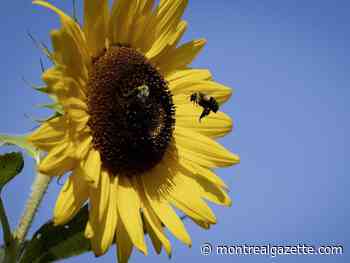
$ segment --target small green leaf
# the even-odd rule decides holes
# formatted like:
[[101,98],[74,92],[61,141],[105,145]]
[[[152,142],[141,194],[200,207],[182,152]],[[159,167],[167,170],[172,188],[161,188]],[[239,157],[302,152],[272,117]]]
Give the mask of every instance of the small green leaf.
[[0,146],[7,145],[14,145],[19,147],[27,151],[28,154],[35,159],[37,159],[39,155],[39,151],[27,140],[27,135],[14,136],[12,135],[6,135],[0,134]]
[[42,93],[46,94],[50,94],[52,93],[49,87],[45,86],[41,86],[29,83],[28,81],[24,80],[27,85],[28,85],[35,90]]
[[34,119],[34,121],[40,124],[44,123],[45,122],[49,121],[55,118],[62,116],[63,115],[57,112],[55,112],[55,113],[47,118],[41,119]]
[[84,232],[86,224],[88,220],[88,207],[87,205],[80,210],[80,211],[70,222],[62,226],[54,226],[52,222],[50,221],[42,226],[34,235],[25,248],[24,254],[21,258],[20,263],[40,263],[57,261],[82,254],[91,250],[90,241],[84,237]]
[[64,113],[64,111],[62,105],[58,103],[53,103],[51,104],[42,104],[38,105],[38,107],[43,108],[45,108],[53,110],[61,115],[65,114]]
[[[41,104],[37,106],[41,108],[46,108],[54,111],[55,113],[55,115],[59,115],[60,116],[64,114],[64,110],[62,105],[58,102],[58,99],[56,95],[52,93],[52,92],[49,87],[41,87],[37,88],[34,88],[38,91],[47,94],[50,99],[51,99],[53,103],[45,104]],[[52,119],[51,118],[47,119],[48,120]],[[46,121],[45,119],[44,121]]]
[[0,155],[0,190],[12,179],[22,171],[24,164],[24,162],[23,157],[21,153],[7,153],[9,154]]
[[29,31],[27,33],[30,38],[33,42],[36,47],[40,50],[51,60],[53,60],[52,55],[52,54],[49,50],[47,46],[42,42],[38,41]]
[[50,91],[48,87],[43,85],[41,86],[34,84],[33,84],[28,81],[23,77],[22,78],[23,82],[30,87],[35,90],[43,93],[48,94],[50,93]]
[[53,110],[59,114],[63,116],[64,112],[62,105],[58,102],[58,98],[57,97],[48,86],[40,86],[33,84],[32,84],[23,78],[23,81],[32,88],[37,91],[45,94],[51,99],[53,103],[45,104],[39,104],[38,107],[43,108],[47,108]]

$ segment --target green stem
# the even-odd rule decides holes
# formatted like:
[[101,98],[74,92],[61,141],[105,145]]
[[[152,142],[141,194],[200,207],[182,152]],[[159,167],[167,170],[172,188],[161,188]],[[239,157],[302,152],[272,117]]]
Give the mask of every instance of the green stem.
[[27,201],[25,209],[15,233],[15,238],[19,245],[24,241],[26,237],[30,227],[33,221],[37,211],[51,181],[51,177],[40,173],[38,173],[33,183],[32,187],[32,191]]

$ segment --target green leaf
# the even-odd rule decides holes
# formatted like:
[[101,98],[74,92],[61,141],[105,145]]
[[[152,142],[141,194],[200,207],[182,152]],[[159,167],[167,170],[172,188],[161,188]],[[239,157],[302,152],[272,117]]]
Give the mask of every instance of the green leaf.
[[[52,110],[59,115],[63,115],[64,114],[64,110],[62,105],[58,102],[58,98],[57,97],[48,86],[40,86],[33,84],[32,84],[23,78],[23,81],[32,88],[37,91],[45,94],[50,98],[53,103],[46,104],[42,104],[36,105],[41,108],[46,108]],[[47,120],[42,120],[45,121]],[[41,122],[43,121],[38,121]]]
[[0,262],[4,262],[5,256],[5,248],[6,247],[2,246],[0,248]]
[[24,162],[23,157],[21,153],[7,153],[9,154],[0,155],[0,190],[11,180],[22,171],[24,164]]
[[53,110],[61,115],[65,114],[64,113],[64,111],[62,105],[58,103],[53,103],[51,104],[42,104],[38,105],[38,107],[43,108],[45,108]]
[[53,60],[53,58],[52,54],[49,50],[47,46],[42,42],[38,41],[29,31],[27,33],[30,38],[33,42],[36,47],[44,53],[47,57],[48,58],[51,60]]
[[50,99],[51,99],[53,103],[45,104],[41,104],[37,106],[41,108],[46,108],[54,111],[54,115],[46,119],[38,121],[41,122],[47,121],[57,116],[61,116],[64,114],[64,110],[62,105],[59,103],[56,95],[52,93],[48,87],[43,87],[35,89],[38,91],[47,94]]
[[48,87],[43,85],[41,86],[34,84],[33,84],[28,81],[23,77],[22,78],[23,82],[30,87],[35,90],[43,93],[48,94],[50,93],[50,91]]
[[19,147],[27,151],[28,154],[35,159],[37,159],[39,155],[39,151],[27,140],[27,135],[14,136],[12,135],[4,135],[0,134],[0,146],[7,145],[14,145]]
[[34,235],[25,248],[24,254],[21,258],[20,263],[40,263],[57,261],[82,254],[91,250],[90,241],[84,237],[85,226],[86,226],[88,219],[88,207],[86,204],[80,211],[70,222],[62,226],[54,226],[52,222],[50,221],[42,226]]
[[63,115],[57,112],[55,112],[55,113],[47,118],[41,119],[34,119],[34,121],[40,124],[44,123],[45,122],[49,121],[55,118],[62,116]]

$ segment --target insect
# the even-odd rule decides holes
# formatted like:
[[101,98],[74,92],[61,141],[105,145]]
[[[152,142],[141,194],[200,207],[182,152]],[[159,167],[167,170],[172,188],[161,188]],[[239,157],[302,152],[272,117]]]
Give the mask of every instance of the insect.
[[144,104],[145,103],[147,98],[148,98],[150,93],[149,88],[148,86],[144,84],[145,85],[140,86],[136,88],[137,92],[137,98],[141,100]]
[[203,111],[201,115],[200,116],[199,120],[200,122],[202,118],[209,115],[211,111],[215,113],[219,110],[219,105],[215,98],[207,95],[201,92],[197,92],[190,95],[190,101],[195,103],[196,104],[197,104],[203,108]]
[[127,97],[130,98],[135,97],[140,101],[143,103],[145,103],[150,94],[150,92],[149,87],[145,84],[140,86],[139,86],[129,91],[128,93],[124,94],[123,93],[123,97]]

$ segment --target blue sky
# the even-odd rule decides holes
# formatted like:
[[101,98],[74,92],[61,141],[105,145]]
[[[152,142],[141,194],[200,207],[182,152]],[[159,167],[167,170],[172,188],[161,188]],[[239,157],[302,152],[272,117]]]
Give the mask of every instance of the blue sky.
[[[218,171],[230,187],[234,205],[230,208],[213,207],[219,223],[207,232],[189,222],[185,222],[193,240],[193,246],[190,250],[171,237],[174,249],[172,262],[194,261],[209,262],[350,262],[347,248],[350,244],[349,222],[350,218],[348,189],[350,166],[347,158],[349,142],[345,137],[350,131],[349,120],[350,78],[348,72],[350,65],[350,2],[345,0],[321,1],[234,0],[198,1],[191,0],[185,16],[190,25],[185,40],[201,37],[207,38],[208,44],[193,66],[211,69],[216,80],[234,88],[234,97],[222,108],[234,118],[234,132],[221,140],[224,145],[241,156],[241,164],[235,167]],[[2,75],[0,79],[0,133],[26,133],[35,126],[28,116],[45,116],[43,112],[35,108],[36,104],[46,102],[45,97],[37,94],[23,82],[22,77],[33,83],[40,83],[40,52],[33,46],[26,33],[28,29],[39,39],[49,43],[48,30],[58,26],[58,19],[45,9],[31,5],[30,1],[4,1],[0,10],[0,30],[2,37],[0,44],[0,71]],[[199,247],[208,241],[214,245],[257,244],[308,244],[313,245],[342,244],[345,248],[344,256],[282,256],[272,259],[266,256],[201,256]],[[33,162],[27,157],[25,171],[4,190],[5,202],[13,227],[19,217],[33,177]],[[60,186],[53,182],[33,226],[33,231],[49,218]],[[113,262],[116,250],[112,249],[107,255],[96,259],[91,253],[67,261],[69,262]],[[132,255],[131,262],[168,262],[166,255],[156,256],[151,248],[148,258],[137,252]],[[51,1],[70,13],[72,9],[70,1],[57,1]]]

